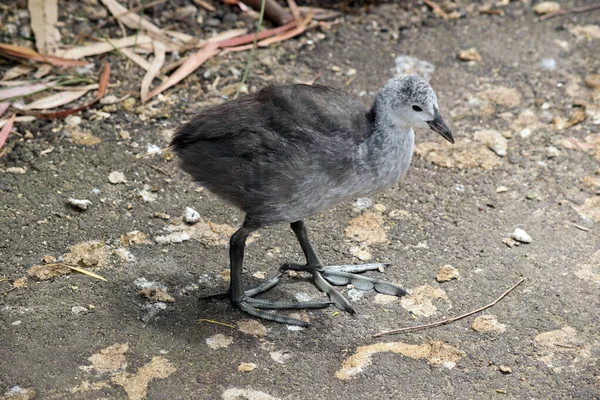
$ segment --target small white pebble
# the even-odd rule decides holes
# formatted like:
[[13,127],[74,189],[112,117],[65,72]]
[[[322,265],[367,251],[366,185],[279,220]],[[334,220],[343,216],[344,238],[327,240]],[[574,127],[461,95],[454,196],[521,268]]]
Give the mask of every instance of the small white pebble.
[[496,188],[496,193],[503,193],[508,191],[508,188],[505,186],[500,186]]
[[526,138],[531,135],[532,131],[528,128],[524,128],[519,134],[521,138]]
[[80,199],[68,198],[67,203],[72,206],[81,210],[87,210],[90,205],[92,205],[92,201],[85,199]]
[[110,183],[115,184],[126,183],[126,179],[124,174],[121,172],[117,171],[113,171],[109,174],[108,179]]
[[190,223],[188,224],[193,224],[197,223],[200,219],[200,215],[197,211],[190,207],[186,207],[184,217],[185,222]]
[[511,238],[522,243],[531,243],[532,239],[530,235],[522,229],[520,228],[516,228],[513,232],[511,236]]

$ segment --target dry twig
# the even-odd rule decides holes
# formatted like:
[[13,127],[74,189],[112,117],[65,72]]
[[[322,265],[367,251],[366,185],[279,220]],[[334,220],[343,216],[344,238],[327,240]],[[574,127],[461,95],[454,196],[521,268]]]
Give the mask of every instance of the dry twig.
[[434,13],[440,17],[446,20],[450,18],[449,17],[448,15],[438,4],[431,0],[423,0],[424,3],[433,9]]
[[440,321],[432,323],[390,330],[381,332],[377,334],[373,335],[373,337],[379,337],[385,335],[420,330],[428,328],[446,325],[465,318],[485,310],[495,305],[496,304],[511,292],[527,278],[522,278],[510,288],[503,293],[496,300],[489,304],[467,313],[459,316],[450,318]]
[[587,6],[586,6],[569,10],[560,10],[555,12],[549,13],[541,17],[540,16],[540,21],[542,21],[555,17],[563,15],[578,13],[582,13],[590,11],[597,9],[600,9],[600,4],[595,4]]

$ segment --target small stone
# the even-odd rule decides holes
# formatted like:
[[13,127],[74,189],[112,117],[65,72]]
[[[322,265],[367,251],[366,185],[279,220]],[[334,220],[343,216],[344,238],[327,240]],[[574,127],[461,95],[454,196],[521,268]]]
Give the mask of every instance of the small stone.
[[25,135],[23,136],[25,140],[29,140],[34,139],[34,136],[32,132],[30,131],[26,131]]
[[158,236],[155,237],[155,241],[159,244],[165,244],[182,243],[182,242],[190,240],[190,235],[186,232],[172,232],[171,234]]
[[121,102],[121,106],[123,110],[128,111],[132,111],[134,108],[136,104],[136,100],[134,98],[130,97]]
[[522,139],[526,138],[531,135],[532,132],[531,129],[527,128],[524,128],[519,134]]
[[508,188],[505,186],[500,186],[496,188],[496,193],[504,193],[508,191]]
[[256,369],[256,364],[254,363],[240,363],[242,364],[238,365],[238,371],[243,372],[250,372]]
[[549,146],[547,147],[546,148],[546,154],[548,158],[552,158],[560,156],[561,154],[560,150],[553,146]]
[[356,69],[352,68],[350,68],[346,73],[347,76],[352,76],[356,75],[357,72]]
[[157,194],[151,192],[146,189],[144,189],[139,191],[139,195],[143,202],[147,203],[156,201],[158,197]]
[[158,218],[164,220],[168,220],[171,218],[169,214],[162,212],[154,212],[153,215],[154,218]]
[[71,115],[65,118],[65,123],[69,126],[74,127],[80,125],[82,121],[82,118],[79,116],[75,115]]
[[189,224],[193,224],[197,223],[200,219],[200,215],[197,211],[190,207],[186,207],[184,217],[185,222]]
[[89,311],[86,307],[80,306],[73,306],[71,309],[72,313],[77,315],[79,314],[86,313]]
[[540,63],[540,67],[545,70],[552,71],[554,71],[556,68],[556,60],[553,58],[543,58]]
[[524,243],[531,243],[532,239],[529,234],[522,229],[520,228],[516,228],[513,232],[511,236],[511,238],[519,242]]
[[109,182],[113,184],[117,184],[126,183],[127,181],[124,174],[121,172],[117,171],[113,171],[109,174],[108,178]]
[[441,267],[435,279],[439,282],[444,282],[449,281],[454,279],[458,279],[460,275],[458,270],[452,266],[448,264]]
[[221,20],[217,18],[208,18],[205,22],[206,25],[214,27],[217,27],[221,25]]
[[591,75],[587,77],[586,77],[585,81],[587,85],[591,88],[595,89],[600,88],[600,74],[594,74],[596,75]]
[[560,4],[556,2],[547,1],[545,2],[539,3],[533,6],[532,8],[538,15],[542,15],[559,11],[561,8]]
[[73,207],[84,211],[87,210],[90,205],[92,205],[92,202],[86,199],[80,199],[68,198],[67,203]]
[[479,54],[475,48],[470,48],[470,49],[459,51],[458,56],[459,59],[463,61],[473,61],[478,62],[482,61],[481,55]]
[[99,100],[100,104],[105,105],[109,105],[117,103],[120,100],[114,95],[108,95]]
[[475,132],[474,139],[485,145],[497,154],[498,156],[505,157],[507,154],[508,143],[506,138],[499,132],[495,130],[483,130]]
[[505,374],[510,374],[512,373],[512,369],[509,367],[504,365],[500,365],[499,368],[500,371]]
[[341,70],[342,69],[338,66],[332,66],[331,69],[333,72],[340,72]]
[[7,174],[8,173],[15,174],[25,174],[27,170],[25,168],[21,167],[10,167],[6,169]]

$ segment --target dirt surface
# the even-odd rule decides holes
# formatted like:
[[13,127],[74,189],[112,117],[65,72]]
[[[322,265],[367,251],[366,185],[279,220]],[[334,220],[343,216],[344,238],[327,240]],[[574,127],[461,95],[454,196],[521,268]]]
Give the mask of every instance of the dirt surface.
[[[171,131],[207,105],[223,101],[219,89],[237,81],[247,53],[221,55],[149,107],[104,106],[105,115],[86,110],[78,119],[20,124],[16,131],[27,138],[9,137],[10,150],[0,161],[0,254],[1,262],[0,303],[0,394],[8,398],[72,399],[239,399],[503,398],[600,399],[600,138],[599,94],[584,80],[600,72],[600,39],[576,27],[600,24],[599,11],[539,21],[529,5],[515,2],[501,8],[504,15],[489,15],[467,5],[465,18],[443,21],[424,8],[392,4],[372,5],[368,14],[347,15],[333,26],[258,52],[249,81],[250,90],[271,82],[306,82],[322,71],[321,83],[343,88],[369,102],[374,91],[394,73],[395,57],[404,53],[435,65],[431,80],[444,116],[459,142],[452,148],[431,132],[417,131],[417,152],[408,175],[398,185],[370,199],[344,205],[306,221],[318,251],[326,264],[357,263],[368,260],[392,263],[381,276],[404,285],[412,294],[403,300],[349,290],[359,314],[353,316],[330,309],[301,312],[313,325],[300,331],[275,323],[255,322],[225,301],[198,301],[198,297],[222,291],[227,285],[227,237],[244,218],[240,213],[192,184],[166,153],[150,154],[148,146],[166,147]],[[245,282],[248,286],[276,273],[280,263],[303,260],[290,228],[279,226],[259,231],[247,249]],[[523,276],[528,280],[492,309],[444,327],[373,339],[378,331],[430,322],[464,313],[488,303]],[[138,89],[141,73],[114,54],[108,57],[114,72],[115,94]],[[267,296],[320,299],[320,293],[305,279],[289,277]],[[27,274],[31,266],[47,271],[59,257],[107,278],[107,282],[61,268],[53,279],[39,280]],[[196,209],[202,219],[194,225],[180,225],[187,206]],[[475,47],[482,61],[460,61],[457,53]],[[519,227],[531,237],[531,244],[520,244],[509,237]],[[69,198],[90,200],[92,204],[84,212],[67,204]],[[173,232],[189,239],[180,243],[156,243]],[[346,237],[347,226],[374,232]],[[581,5],[585,2],[563,2],[563,9]],[[217,88],[211,88],[216,76],[222,77]]]

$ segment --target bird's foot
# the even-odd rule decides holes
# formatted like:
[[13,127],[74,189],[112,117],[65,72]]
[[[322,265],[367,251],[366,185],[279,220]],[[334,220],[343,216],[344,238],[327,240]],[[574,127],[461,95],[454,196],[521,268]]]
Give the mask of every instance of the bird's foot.
[[253,316],[264,319],[286,324],[306,327],[310,324],[302,320],[297,319],[262,310],[291,309],[306,309],[325,308],[334,303],[327,301],[314,301],[298,302],[282,300],[278,300],[258,299],[253,297],[270,289],[280,282],[281,274],[265,281],[255,288],[245,291],[242,296],[236,299],[232,298],[232,302],[241,310]]
[[387,264],[374,263],[372,264],[332,266],[328,267],[304,265],[298,264],[286,264],[281,267],[282,271],[290,270],[303,271],[311,273],[315,284],[320,290],[326,293],[335,304],[337,308],[351,313],[355,313],[354,309],[347,298],[331,285],[340,286],[351,284],[357,289],[367,291],[374,289],[378,293],[397,296],[402,296],[408,294],[405,290],[398,286],[383,280],[363,276],[357,274],[365,271],[380,270],[389,265]]

